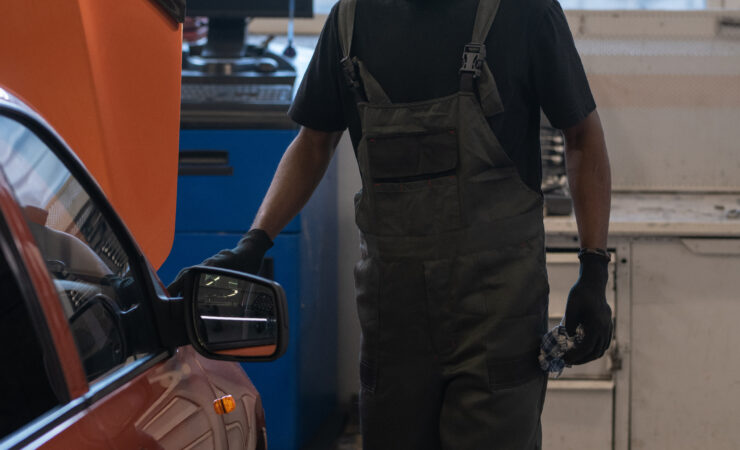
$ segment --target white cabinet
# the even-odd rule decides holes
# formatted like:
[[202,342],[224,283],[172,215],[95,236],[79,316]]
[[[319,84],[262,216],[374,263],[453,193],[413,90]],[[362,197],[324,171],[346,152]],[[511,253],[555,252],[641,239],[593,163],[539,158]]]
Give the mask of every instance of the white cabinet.
[[740,359],[738,352],[740,337],[740,239],[671,239],[639,239],[632,242],[632,291],[631,414],[630,441],[632,449],[740,449]]
[[[560,379],[550,379],[542,417],[543,437],[543,448],[550,450],[568,450],[572,449],[609,450],[614,449],[614,434],[615,386],[609,357],[605,356],[588,364],[566,368]],[[557,325],[563,317],[569,292],[579,275],[579,263],[576,250],[571,247],[555,249],[547,253],[547,268],[550,285],[550,301],[549,314],[551,327]],[[615,312],[618,306],[615,285],[616,265],[612,262],[609,266],[609,283],[607,287],[607,301]]]
[[591,380],[549,380],[546,401],[542,416],[543,432],[543,448],[549,450],[574,450],[578,449],[601,450],[611,450],[613,446],[613,405],[614,383],[608,380],[595,381]]

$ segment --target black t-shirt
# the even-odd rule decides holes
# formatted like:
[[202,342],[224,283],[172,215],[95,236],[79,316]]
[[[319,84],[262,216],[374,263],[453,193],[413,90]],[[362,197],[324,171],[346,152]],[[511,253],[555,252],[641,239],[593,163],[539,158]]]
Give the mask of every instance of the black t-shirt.
[[[487,61],[495,78],[505,111],[487,119],[506,152],[515,163],[524,181],[539,193],[541,179],[541,163],[539,138],[540,106],[554,127],[563,129],[577,124],[596,108],[582,64],[560,4],[555,0],[501,0],[500,8],[486,42]],[[471,39],[478,0],[358,0],[352,54],[363,61],[393,102],[412,102],[450,95],[458,90],[463,48]],[[361,127],[353,93],[346,84],[340,65],[342,55],[338,32],[338,8],[335,4],[326,22],[311,62],[289,113],[295,122],[312,129],[324,131],[341,131],[348,127],[355,149],[361,137]]]

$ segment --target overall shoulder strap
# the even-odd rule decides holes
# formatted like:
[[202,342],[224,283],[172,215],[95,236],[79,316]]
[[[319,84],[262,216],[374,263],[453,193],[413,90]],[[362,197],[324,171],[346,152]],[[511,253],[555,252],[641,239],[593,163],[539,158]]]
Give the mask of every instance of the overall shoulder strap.
[[357,0],[340,0],[338,8],[338,27],[339,37],[342,54],[341,64],[345,80],[348,86],[354,91],[357,96],[361,96],[359,92],[361,87],[360,80],[355,62],[350,56],[353,38],[356,4]]
[[490,31],[499,8],[500,0],[479,0],[471,42],[465,46],[463,54],[463,62],[460,72],[460,91],[475,92],[476,82],[482,108],[485,115],[490,116],[503,111],[503,106],[500,99],[494,78],[486,62],[486,51],[485,42]]
[[349,59],[352,43],[354,28],[355,15],[357,0],[340,0],[338,8],[338,21],[339,35],[343,59]]
[[489,33],[499,8],[500,0],[480,0],[478,6],[472,38],[471,42],[484,43]]
[[357,0],[340,0],[339,4],[338,17],[339,38],[343,57],[341,61],[342,68],[345,80],[350,87],[355,93],[356,98],[358,102],[366,100],[371,103],[386,104],[390,103],[388,96],[377,81],[370,73],[361,61],[351,55]]

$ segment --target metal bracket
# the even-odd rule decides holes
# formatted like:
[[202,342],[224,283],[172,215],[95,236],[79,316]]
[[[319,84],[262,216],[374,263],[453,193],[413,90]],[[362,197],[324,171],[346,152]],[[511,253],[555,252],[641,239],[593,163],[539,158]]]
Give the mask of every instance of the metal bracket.
[[609,352],[608,355],[610,363],[610,371],[613,373],[617,371],[622,370],[622,358],[620,352],[618,342],[614,342],[612,348]]

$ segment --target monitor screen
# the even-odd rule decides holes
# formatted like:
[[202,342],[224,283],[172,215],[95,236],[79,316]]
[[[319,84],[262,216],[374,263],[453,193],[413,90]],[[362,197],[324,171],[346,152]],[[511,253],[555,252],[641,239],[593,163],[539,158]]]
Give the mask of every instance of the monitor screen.
[[[186,14],[189,16],[202,16],[227,18],[248,17],[288,17],[289,13],[289,0],[187,0],[186,7]],[[313,4],[312,0],[295,0],[295,17],[313,17]]]

